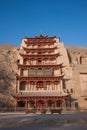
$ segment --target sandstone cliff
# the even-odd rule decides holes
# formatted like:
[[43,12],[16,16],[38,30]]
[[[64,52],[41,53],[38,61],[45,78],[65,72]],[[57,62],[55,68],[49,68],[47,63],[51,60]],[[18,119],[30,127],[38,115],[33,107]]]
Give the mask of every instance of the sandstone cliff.
[[[68,54],[70,63],[76,64],[87,64],[87,47],[77,46],[66,46],[66,47]],[[84,63],[82,63],[82,62],[83,62]]]
[[14,104],[14,100],[11,95],[15,90],[16,78],[16,76],[15,76],[17,72],[17,62],[18,48],[12,45],[6,44],[2,45],[0,45],[0,107],[11,106]]

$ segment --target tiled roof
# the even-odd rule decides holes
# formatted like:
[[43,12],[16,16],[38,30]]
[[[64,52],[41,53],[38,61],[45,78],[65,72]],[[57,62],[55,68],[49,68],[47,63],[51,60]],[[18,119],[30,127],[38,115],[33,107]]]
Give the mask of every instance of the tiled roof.
[[55,92],[20,92],[18,93],[17,93],[13,96],[18,97],[43,97],[43,96],[47,97],[51,96],[49,97],[56,97],[54,96],[58,97],[59,96],[60,97],[69,95],[67,93],[63,93]]

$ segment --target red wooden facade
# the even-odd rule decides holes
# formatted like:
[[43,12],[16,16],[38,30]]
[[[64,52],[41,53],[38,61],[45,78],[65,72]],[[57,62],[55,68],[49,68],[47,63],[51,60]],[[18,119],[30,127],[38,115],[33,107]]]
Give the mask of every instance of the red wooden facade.
[[20,49],[20,63],[18,63],[19,75],[18,73],[17,78],[16,93],[14,96],[15,100],[16,98],[17,106],[22,107],[36,107],[38,108],[43,107],[47,107],[51,106],[56,107],[65,106],[65,102],[67,95],[67,93],[64,93],[63,89],[63,85],[62,80],[63,80],[62,67],[63,67],[62,64],[64,63],[58,63],[58,57],[61,56],[58,49],[59,49],[56,43],[56,37],[50,37],[41,35],[38,37],[24,38],[23,42]]

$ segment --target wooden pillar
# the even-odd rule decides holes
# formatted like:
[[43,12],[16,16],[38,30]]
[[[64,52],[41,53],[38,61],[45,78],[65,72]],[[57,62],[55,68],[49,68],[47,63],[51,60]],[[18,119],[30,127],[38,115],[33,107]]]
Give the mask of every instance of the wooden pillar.
[[29,90],[27,89],[28,83],[28,81],[26,81],[26,82],[26,86],[25,91]]
[[44,100],[45,104],[45,108],[47,108],[47,101],[46,96]]
[[60,82],[60,93],[64,92],[63,91],[63,85],[62,87],[63,83],[62,85],[62,79]]
[[27,90],[28,92],[30,88],[29,84],[29,81],[27,81]]
[[28,107],[28,104],[26,99],[25,104],[25,111]]
[[20,80],[18,80],[17,91],[18,93],[20,90],[20,82],[21,84]]
[[36,97],[34,101],[35,102],[35,106],[37,109],[37,104]]
[[56,99],[54,97],[54,107],[56,107]]
[[17,111],[17,106],[18,102],[16,98],[15,103],[15,111]]
[[42,57],[41,59],[42,63],[40,64],[44,64],[43,59],[45,58]]
[[34,91],[36,91],[36,79],[34,82]]
[[49,61],[49,65],[50,63],[50,58],[48,59]]
[[54,86],[53,85],[53,81],[51,82],[52,84],[51,89],[52,91]]
[[16,76],[16,94],[18,91],[18,80]]
[[62,108],[65,109],[66,109],[66,103],[64,98],[62,101]]

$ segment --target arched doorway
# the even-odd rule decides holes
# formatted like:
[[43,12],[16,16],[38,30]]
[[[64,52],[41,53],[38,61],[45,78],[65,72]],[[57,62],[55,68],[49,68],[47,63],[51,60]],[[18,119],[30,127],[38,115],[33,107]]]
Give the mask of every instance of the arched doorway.
[[35,108],[35,102],[32,100],[31,99],[28,103],[28,107]]
[[80,60],[80,64],[82,64],[83,57],[81,55]]
[[25,102],[24,101],[20,101],[17,103],[17,107],[25,107]]
[[61,100],[57,100],[56,103],[57,108],[58,107],[62,107],[62,101]]
[[38,100],[37,102],[37,106],[40,110],[41,109],[44,107],[44,101],[42,100]]
[[48,100],[47,102],[47,106],[50,107],[52,107],[54,102],[52,100]]
[[20,84],[20,90],[25,91],[26,89],[26,84],[28,84],[24,81],[23,80]]
[[38,81],[36,85],[38,89],[39,88],[43,88],[44,86],[44,85],[43,81]]
[[37,65],[41,65],[42,64],[42,60],[43,59],[39,58],[37,60]]

